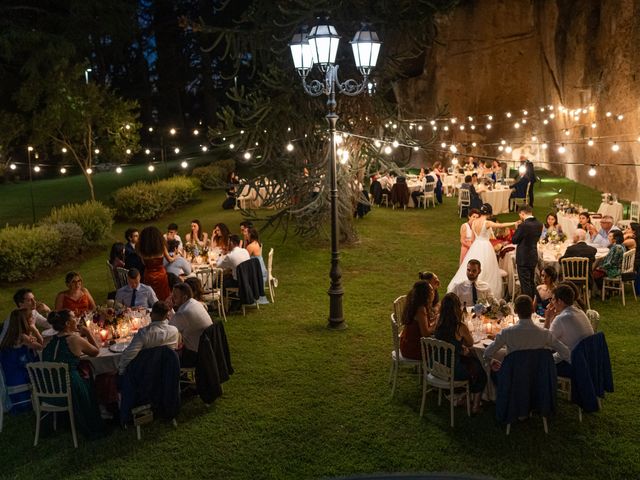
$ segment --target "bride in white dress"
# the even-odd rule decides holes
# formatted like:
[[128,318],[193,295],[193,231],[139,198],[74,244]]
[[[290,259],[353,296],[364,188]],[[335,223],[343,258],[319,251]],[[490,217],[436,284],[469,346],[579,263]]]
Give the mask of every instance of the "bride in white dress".
[[481,262],[481,272],[477,280],[486,282],[490,287],[494,297],[497,299],[502,299],[503,283],[494,248],[490,241],[493,233],[491,229],[494,228],[509,227],[514,226],[517,222],[503,223],[498,223],[487,220],[487,217],[492,215],[492,205],[484,203],[480,210],[481,216],[472,222],[471,227],[475,235],[475,239],[466,254],[460,265],[458,270],[447,287],[448,292],[452,291],[454,286],[467,280],[467,264],[469,260],[475,259]]

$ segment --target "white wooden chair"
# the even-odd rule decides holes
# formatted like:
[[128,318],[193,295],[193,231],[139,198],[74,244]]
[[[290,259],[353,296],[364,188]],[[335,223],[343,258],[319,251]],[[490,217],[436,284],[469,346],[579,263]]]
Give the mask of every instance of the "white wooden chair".
[[631,226],[629,225],[634,222],[636,223],[640,223],[640,202],[634,201],[630,203],[629,212],[629,218],[625,220],[621,220],[618,222],[618,226],[623,227]]
[[206,267],[208,268],[200,268],[194,271],[196,276],[201,282],[204,292],[203,300],[208,303],[212,303],[217,308],[218,314],[226,323],[226,315],[224,307],[223,290],[223,269]]
[[429,385],[438,389],[438,405],[441,405],[442,391],[444,389],[448,390],[449,394],[451,427],[454,428],[454,412],[455,388],[464,388],[464,392],[466,396],[467,414],[471,416],[469,381],[458,381],[454,380],[455,363],[455,348],[453,344],[432,338],[422,337],[421,342],[423,380],[422,398],[420,412],[420,417],[423,417],[426,401],[427,394],[430,390]]
[[406,295],[401,295],[394,300],[393,305],[395,316],[396,320],[400,322],[401,322],[406,303]]
[[621,275],[613,278],[604,277],[603,280],[601,295],[601,300],[605,301],[605,290],[614,290],[620,292],[623,306],[625,306],[625,284],[630,283],[631,285],[635,300],[637,301],[637,296],[635,290],[635,275],[634,266],[636,249],[631,249],[624,253],[622,262]]
[[422,195],[418,199],[418,207],[422,203],[425,210],[430,202],[435,208],[436,203],[435,202],[435,188],[436,182],[426,182],[424,191]]
[[516,298],[516,292],[521,292],[519,277],[517,271],[517,266],[516,264],[515,251],[514,254],[509,256],[511,257],[510,262],[511,260],[512,273],[509,277],[509,290],[511,293],[511,298],[514,299]]
[[590,309],[589,259],[584,257],[569,257],[567,258],[563,258],[560,262],[563,281],[571,281],[579,288],[583,288],[585,301],[587,305],[587,309]]
[[593,329],[594,333],[597,333],[599,325],[600,317],[599,312],[591,309],[586,311],[586,314]]
[[396,314],[392,312],[391,317],[391,325],[393,344],[393,349],[391,352],[391,360],[392,360],[390,372],[389,381],[392,385],[391,397],[393,397],[395,392],[397,381],[398,372],[401,365],[405,365],[412,366],[418,370],[418,374],[420,374],[421,360],[408,359],[402,356],[400,349],[400,334],[401,330],[398,318]]
[[117,267],[116,270],[116,289],[118,289],[127,285],[128,283],[128,269],[121,267]]
[[275,290],[278,286],[278,279],[274,277],[272,272],[273,264],[274,250],[275,249],[271,248],[268,255],[267,270],[267,279],[268,287],[272,303],[274,303],[275,295]]
[[459,216],[462,218],[463,209],[466,208],[467,212],[471,205],[470,196],[470,192],[468,189],[464,188],[459,190],[459,199],[458,203],[459,207]]
[[456,190],[455,181],[456,176],[452,174],[449,174],[444,177],[443,184],[443,193],[444,193],[448,196],[453,196],[456,194]]
[[119,288],[117,278],[113,268],[109,261],[107,259],[106,263],[108,275],[116,290]]
[[[34,446],[38,445],[42,414],[53,413],[53,417],[54,431],[56,428],[57,423],[56,414],[62,412],[68,412],[74,447],[78,446],[72,400],[72,392],[68,364],[64,363],[50,362],[33,362],[26,365],[33,390],[32,395],[33,405],[36,416],[36,429],[34,442]],[[65,400],[65,405],[57,406],[47,402],[53,399],[60,399]]]
[[[0,367],[0,434],[3,429],[3,425],[5,409],[9,405],[5,405],[3,396],[13,395],[25,392],[29,392],[31,389],[31,385],[27,383],[28,384],[23,384],[7,387],[1,364]],[[31,403],[31,398],[17,402],[12,402],[13,405],[20,405],[24,404]]]
[[511,197],[509,201],[509,211],[513,211],[517,210],[517,207],[521,205],[527,205],[529,200],[529,193],[531,185],[531,181],[527,185],[526,192],[524,197]]

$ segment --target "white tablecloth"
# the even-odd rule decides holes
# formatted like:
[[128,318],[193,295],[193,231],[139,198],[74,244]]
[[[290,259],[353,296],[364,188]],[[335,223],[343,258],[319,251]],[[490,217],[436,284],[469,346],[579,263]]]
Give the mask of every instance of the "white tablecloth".
[[483,202],[483,203],[490,203],[493,209],[493,214],[505,213],[509,211],[509,198],[511,193],[511,189],[507,188],[495,188],[492,190],[486,190],[481,192],[480,196]]
[[[579,214],[565,214],[559,211],[557,214],[559,224],[563,232],[567,237],[569,241],[573,241],[573,236],[577,228],[579,221]],[[599,231],[600,227],[600,219],[596,218],[592,218],[591,222]]]
[[108,373],[113,373],[118,371],[118,365],[121,354],[110,351],[108,347],[101,347],[99,355],[96,357],[83,356],[82,359],[86,359],[91,363],[94,370],[94,375],[98,375]]
[[623,206],[620,202],[615,202],[611,204],[603,202],[600,205],[598,209],[598,213],[605,215],[609,215],[613,217],[613,221],[614,225],[618,223],[623,217]]

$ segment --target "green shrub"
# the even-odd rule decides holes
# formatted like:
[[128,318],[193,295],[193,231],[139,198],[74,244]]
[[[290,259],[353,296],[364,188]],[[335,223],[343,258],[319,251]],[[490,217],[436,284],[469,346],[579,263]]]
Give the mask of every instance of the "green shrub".
[[207,166],[199,167],[195,168],[192,172],[192,176],[198,179],[201,183],[203,189],[214,189],[226,186],[228,174],[235,169],[235,160],[223,160],[211,164]]
[[196,199],[200,189],[200,182],[196,179],[179,176],[155,182],[139,182],[117,190],[113,195],[113,199],[118,217],[132,221],[144,221],[156,219],[166,212],[186,204]]
[[57,208],[53,208],[49,216],[44,219],[42,223],[48,224],[63,223],[75,223],[82,229],[83,233],[82,243],[87,244],[101,242],[110,233],[113,223],[113,219],[114,211],[101,203],[96,201],[88,201],[81,204],[68,204]]
[[58,256],[60,261],[75,258],[82,248],[83,242],[83,230],[77,223],[68,223],[60,222],[49,225],[60,234],[60,244]]
[[20,225],[0,229],[0,280],[13,282],[33,278],[37,272],[55,265],[60,261],[59,252],[61,240],[60,232],[50,225],[42,225],[30,227]]

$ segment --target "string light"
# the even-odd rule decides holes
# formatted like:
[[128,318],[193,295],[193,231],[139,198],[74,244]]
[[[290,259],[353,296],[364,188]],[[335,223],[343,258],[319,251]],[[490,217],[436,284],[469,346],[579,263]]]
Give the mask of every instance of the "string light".
[[544,119],[543,122],[544,125],[546,125],[550,122],[546,119]]
[[91,175],[93,173],[93,169],[89,167],[89,168],[86,169],[86,173],[89,175]]
[[591,123],[591,128],[594,129],[597,127],[597,123],[596,122],[592,122],[594,123]]
[[10,169],[12,170],[16,170],[17,167],[15,163],[11,163],[10,165]]
[[545,150],[548,149],[548,143],[546,142],[542,144],[541,147],[541,148]]
[[589,138],[587,144],[590,148],[591,147],[594,145],[594,142],[592,138]]
[[116,169],[116,173],[119,174],[121,174],[123,170],[119,165]]
[[447,146],[446,142],[442,142],[441,144],[441,148],[445,149]]
[[446,125],[443,127],[444,131],[449,131],[449,127],[450,126]]
[[180,151],[179,147],[175,147],[174,150],[175,154],[179,154],[180,152]]
[[508,153],[512,153],[512,149],[513,150],[511,146],[509,145],[505,147],[505,152]]
[[486,124],[486,129],[489,130],[493,127],[492,126],[491,123],[487,123],[489,124]]
[[418,128],[419,131],[422,131],[423,130],[423,126],[421,125],[419,125]]
[[206,152],[208,151],[208,147],[205,145],[201,147],[202,152]]
[[612,116],[612,112],[606,112],[606,117],[610,117]]
[[472,147],[476,147],[477,145],[477,143],[476,142],[472,142]]
[[27,149],[30,153],[31,152],[35,149],[31,146],[28,146]]
[[130,124],[126,124],[125,127],[126,130],[130,130],[131,128]]
[[493,116],[492,115],[488,115],[488,117],[487,117],[489,121],[492,121],[493,120]]
[[394,148],[398,148],[399,144],[400,143],[396,140],[395,139],[392,143],[392,145]]
[[456,146],[452,144],[449,148],[449,149],[452,153],[456,153],[457,152],[457,148]]
[[469,122],[473,122],[473,117],[472,116],[468,116],[468,118]]
[[520,123],[516,122],[514,125],[514,127],[515,129],[519,129],[520,127]]
[[171,128],[169,132],[171,135],[175,135],[176,134],[176,130],[175,128]]
[[413,149],[414,151],[418,151],[419,149],[419,147],[418,146],[414,146]]
[[200,135],[199,134],[199,130],[198,129],[194,129],[193,131],[193,135],[196,136]]
[[569,136],[570,134],[570,133],[569,129],[565,129],[564,132],[565,136]]
[[245,152],[243,156],[245,160],[250,160],[251,158],[251,153],[249,152]]
[[148,171],[151,172],[153,172],[155,170],[155,166],[151,164],[148,167]]
[[229,149],[232,150],[236,147],[235,146],[232,142],[230,145],[229,143]]
[[33,169],[36,173],[40,172],[41,169],[40,166],[36,165]]
[[500,152],[504,151],[504,148],[501,144],[498,148],[498,149]]
[[466,130],[465,129],[465,125],[460,125],[459,129],[462,131]]
[[61,174],[65,174],[67,171],[65,167],[61,167],[63,168],[60,168],[60,172]]
[[458,160],[457,157],[454,157],[452,160],[452,165],[454,165],[454,166],[458,164]]
[[563,154],[566,152],[566,148],[565,148],[564,144],[560,144],[562,145],[558,148],[558,153]]
[[380,148],[381,144],[382,143],[378,140],[375,140],[374,143],[375,147]]
[[472,125],[470,126],[471,130],[475,130],[476,128],[476,126],[474,125]]
[[100,151],[97,147],[94,151],[94,152],[97,156],[100,152]]
[[615,141],[611,148],[612,151],[614,152],[618,152],[620,149],[620,147]]
[[456,124],[457,120],[456,118],[451,118],[450,121],[452,124]]
[[392,153],[392,149],[391,146],[387,145],[386,145],[384,149],[384,153],[388,155],[389,155]]
[[185,169],[188,167],[188,163],[187,161],[183,161],[182,163],[181,161],[181,166],[184,170]]
[[289,142],[286,147],[286,149],[289,153],[290,152],[294,150],[294,145],[290,142]]
[[131,149],[127,148],[129,149],[126,149],[125,153],[128,155],[130,155],[132,153]]
[[66,147],[63,147],[61,150],[61,152],[64,154],[68,152],[66,151],[68,151]]
[[148,155],[151,153],[151,150],[147,148],[146,148],[144,152],[147,156]]
[[150,133],[154,131],[153,127],[149,127],[148,130]]
[[619,114],[617,117],[618,122],[619,121],[623,120],[624,116],[623,114]]
[[596,169],[594,165],[591,165],[590,169],[589,167],[588,175],[592,177],[593,177],[597,174]]
[[507,118],[511,118],[512,115],[511,112],[506,112],[506,116]]
[[240,130],[240,134],[242,135],[246,132],[244,130]]

